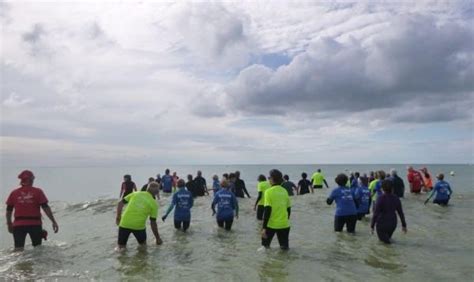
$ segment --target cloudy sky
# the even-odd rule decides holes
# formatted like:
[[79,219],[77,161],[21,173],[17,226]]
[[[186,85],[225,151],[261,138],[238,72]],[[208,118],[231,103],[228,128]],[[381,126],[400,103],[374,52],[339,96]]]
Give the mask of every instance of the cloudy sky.
[[1,41],[1,157],[3,166],[67,166],[90,165],[288,163],[472,163],[474,142],[474,12],[472,1],[387,1],[347,3],[257,2],[223,3],[172,3],[113,1],[98,4],[94,1],[73,2],[69,1],[45,2],[0,1]]

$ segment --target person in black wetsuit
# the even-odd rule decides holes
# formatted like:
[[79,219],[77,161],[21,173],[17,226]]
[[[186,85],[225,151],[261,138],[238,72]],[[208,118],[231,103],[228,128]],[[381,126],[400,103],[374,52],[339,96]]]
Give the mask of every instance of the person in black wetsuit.
[[196,198],[198,196],[197,193],[196,184],[194,180],[193,181],[193,176],[190,174],[188,174],[187,177],[187,181],[185,185],[187,190],[192,194],[193,198]]
[[245,183],[241,178],[240,180],[240,172],[238,171],[236,171],[234,175],[235,175],[235,180],[234,185],[235,195],[236,197],[245,198],[244,193],[246,194],[248,198],[251,198],[246,188]]
[[125,197],[129,194],[137,190],[136,184],[132,181],[132,179],[130,175],[124,175],[124,178],[123,176],[124,181],[121,186],[120,198],[124,198]]
[[148,180],[148,183],[144,184],[141,189],[141,191],[147,191],[147,190],[149,183],[154,182],[155,182],[155,179],[152,177],[151,176]]
[[396,170],[392,168],[391,173],[391,177],[388,179],[392,181],[393,185],[393,194],[397,195],[399,198],[403,198],[404,196],[404,192],[405,188],[403,179],[399,177]]
[[196,195],[199,196],[209,195],[205,178],[202,177],[202,173],[201,171],[197,171],[197,175],[195,179],[194,178],[194,183],[196,191]]
[[314,193],[314,190],[311,183],[307,178],[307,175],[304,171],[301,176],[302,176],[302,178],[298,183],[298,195],[301,195],[309,193],[311,189],[311,193]]
[[284,175],[283,177],[284,181],[281,185],[283,187],[288,191],[289,196],[294,196],[294,192],[292,191],[297,191],[297,189],[298,189],[294,183],[289,180],[289,176],[288,175]]
[[155,181],[157,183],[160,185],[160,190],[162,190],[161,181],[161,175],[159,174],[157,174]]

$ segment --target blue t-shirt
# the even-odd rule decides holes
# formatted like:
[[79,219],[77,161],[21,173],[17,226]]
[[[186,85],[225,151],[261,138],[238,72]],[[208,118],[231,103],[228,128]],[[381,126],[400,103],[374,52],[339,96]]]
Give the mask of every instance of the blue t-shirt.
[[376,183],[374,190],[374,194],[375,192],[377,196],[377,198],[381,196],[383,194],[382,191],[382,182],[384,181],[380,180]]
[[351,188],[355,188],[359,187],[358,183],[358,179],[356,178],[355,177],[351,183],[351,187],[350,185]]
[[163,192],[170,193],[172,192],[173,177],[170,175],[164,175],[162,178],[162,180]]
[[336,201],[336,211],[335,215],[338,216],[356,215],[357,211],[356,206],[354,200],[356,197],[354,189],[350,189],[349,187],[338,187],[333,190],[329,196],[329,199]]
[[359,206],[357,210],[358,213],[368,213],[369,209],[370,192],[368,188],[369,187],[362,186],[360,186],[355,189],[356,197],[358,200]]
[[235,196],[232,192],[222,189],[216,193],[213,200],[212,205],[213,206],[217,205],[217,213],[216,218],[219,220],[223,220],[232,219],[234,216],[234,210],[239,207]]
[[193,198],[192,193],[183,188],[180,188],[173,196],[171,205],[176,206],[174,215],[174,219],[180,221],[189,221],[191,217],[191,213],[190,210],[193,205]]
[[449,199],[451,194],[452,194],[452,191],[449,184],[445,181],[443,180],[437,182],[433,190],[433,193],[437,193],[436,194],[435,200],[445,200]]
[[212,188],[214,192],[214,193],[218,192],[221,188],[219,180],[213,180]]

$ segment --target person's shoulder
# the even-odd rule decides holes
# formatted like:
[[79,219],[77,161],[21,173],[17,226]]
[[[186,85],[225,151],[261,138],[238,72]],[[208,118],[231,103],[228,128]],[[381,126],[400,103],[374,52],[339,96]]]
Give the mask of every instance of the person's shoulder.
[[22,187],[16,187],[18,188],[14,188],[10,193],[11,194],[15,194],[20,193],[21,189],[25,189]]

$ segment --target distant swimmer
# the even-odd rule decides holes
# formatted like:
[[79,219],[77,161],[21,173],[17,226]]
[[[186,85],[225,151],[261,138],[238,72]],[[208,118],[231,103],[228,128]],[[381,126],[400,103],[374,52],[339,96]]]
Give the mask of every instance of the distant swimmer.
[[[225,228],[225,230],[230,231],[234,220],[234,215],[238,220],[239,211],[239,207],[236,196],[229,190],[229,184],[226,180],[222,180],[221,185],[222,189],[218,192],[216,194],[211,205],[211,208],[213,212],[212,216],[216,215],[216,219],[217,223],[220,228]],[[215,208],[217,205],[217,215]]]
[[120,198],[124,198],[125,197],[129,194],[132,193],[137,190],[136,184],[133,182],[131,176],[127,174],[128,175],[124,175],[123,180],[124,180],[121,186]]
[[325,178],[321,171],[321,169],[317,169],[317,171],[312,175],[311,179],[313,187],[313,188],[318,189],[323,188],[323,182],[327,189],[329,187]]
[[197,196],[202,196],[209,195],[209,193],[207,187],[206,181],[204,177],[202,177],[202,173],[201,171],[197,171],[197,175],[194,180],[195,183],[196,193]]
[[420,170],[421,172],[423,177],[424,187],[423,191],[427,192],[431,191],[433,188],[433,184],[432,180],[431,175],[426,167],[424,167]]
[[365,215],[369,214],[370,194],[370,192],[368,188],[368,178],[364,176],[360,177],[359,178],[359,183],[355,189],[356,198],[358,199],[358,203],[357,212],[358,220],[360,220],[365,217]]
[[235,191],[235,195],[236,197],[245,198],[244,193],[249,198],[251,198],[246,188],[245,182],[240,178],[240,171],[236,171],[234,175],[235,175],[234,187]]
[[412,168],[414,167],[409,166],[408,169],[407,177],[409,184],[411,193],[419,194],[424,186],[423,178],[420,172],[417,171]]
[[334,226],[335,232],[342,232],[344,225],[346,225],[347,233],[355,233],[355,229],[357,221],[357,204],[358,198],[357,198],[354,190],[346,186],[348,178],[345,174],[340,174],[334,179],[338,187],[334,188],[327,199],[327,204],[330,205],[335,201],[336,203],[336,209],[334,222]]
[[[158,215],[158,204],[155,199],[155,197],[159,191],[159,184],[155,182],[150,184],[146,192],[136,192],[129,194],[120,201],[117,206],[116,223],[119,227],[118,238],[118,249],[125,249],[127,244],[128,238],[132,232],[140,246],[141,245],[146,245],[147,234],[146,233],[146,222],[147,218],[150,218],[150,225],[156,240],[157,245],[163,244],[159,234],[156,220]],[[125,204],[127,204],[123,216],[122,211]]]
[[405,185],[403,179],[398,176],[398,172],[394,169],[391,169],[391,176],[389,180],[391,180],[393,184],[393,193],[399,197],[399,198],[403,198],[404,197]]
[[[54,233],[57,233],[59,228],[52,211],[48,204],[48,200],[41,188],[33,187],[35,177],[31,171],[25,170],[18,175],[21,187],[16,189],[11,192],[6,202],[7,207],[6,212],[6,221],[9,232],[13,234],[14,240],[15,251],[23,251],[27,234],[29,234],[34,247],[41,245],[43,239],[46,234],[42,227],[42,218],[40,209],[42,209],[49,219],[51,220]],[[14,220],[12,223],[12,215],[14,211]]]
[[259,175],[258,179],[257,190],[258,194],[257,199],[254,206],[254,211],[257,211],[256,216],[258,220],[262,220],[263,219],[264,205],[265,197],[265,193],[271,186],[264,175]]
[[173,176],[170,175],[170,170],[168,169],[165,170],[165,175],[163,175],[161,179],[162,183],[162,189],[164,193],[171,193],[173,188]]
[[314,191],[313,187],[311,183],[307,178],[307,175],[304,171],[301,175],[302,179],[298,182],[298,195],[302,195],[312,192],[310,193],[314,193]]
[[376,202],[374,214],[372,218],[371,225],[372,235],[374,232],[374,228],[375,226],[379,240],[387,244],[391,244],[390,240],[396,228],[397,224],[397,218],[396,214],[397,212],[402,224],[402,230],[405,234],[407,231],[407,226],[404,215],[401,202],[398,196],[397,196],[392,193],[393,187],[393,183],[389,180],[384,180],[382,183],[382,187],[383,193]]
[[449,183],[444,180],[444,174],[441,173],[436,176],[438,180],[435,186],[427,200],[426,199],[425,204],[429,202],[429,201],[436,193],[436,197],[433,201],[433,203],[443,206],[447,206],[452,194],[452,190],[449,184]]
[[290,196],[294,196],[294,192],[296,192],[297,194],[298,189],[296,185],[291,181],[290,182],[289,177],[288,175],[284,175],[283,178],[284,178],[284,182],[280,185],[286,189],[289,195]]
[[214,196],[221,188],[220,183],[218,176],[219,175],[214,175],[212,179],[213,179],[213,181],[212,188]]
[[286,251],[289,247],[289,241],[290,223],[289,221],[291,213],[291,202],[287,190],[280,185],[283,183],[283,176],[281,172],[275,168],[270,171],[270,177],[269,179],[271,186],[265,193],[264,213],[263,217],[262,236],[262,246],[269,248],[275,234],[277,235],[278,241],[281,249]]
[[193,198],[192,193],[186,190],[185,183],[184,179],[180,179],[177,184],[178,188],[177,192],[173,195],[171,203],[166,213],[162,218],[163,221],[165,221],[170,212],[175,208],[174,219],[174,225],[176,229],[186,232],[190,225],[191,215],[191,209],[193,205]]

